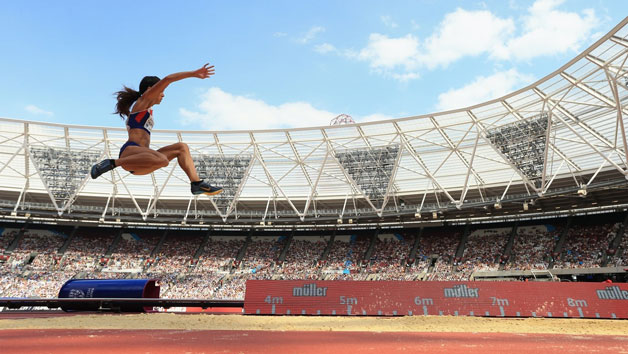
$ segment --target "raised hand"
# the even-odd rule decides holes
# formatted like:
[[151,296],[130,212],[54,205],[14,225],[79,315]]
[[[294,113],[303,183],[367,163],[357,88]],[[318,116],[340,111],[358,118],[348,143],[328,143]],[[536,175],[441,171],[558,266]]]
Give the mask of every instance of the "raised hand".
[[214,66],[209,66],[209,63],[206,63],[203,67],[193,72],[195,77],[202,79],[204,79],[214,75]]

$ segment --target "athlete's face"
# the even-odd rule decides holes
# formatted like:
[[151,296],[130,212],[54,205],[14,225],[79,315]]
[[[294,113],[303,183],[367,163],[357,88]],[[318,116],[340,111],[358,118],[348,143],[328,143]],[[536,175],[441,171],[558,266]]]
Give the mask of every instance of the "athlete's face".
[[165,95],[163,92],[159,95],[159,96],[157,100],[156,104],[160,104],[163,99]]
[[163,99],[165,95],[163,92],[158,96],[158,97],[155,102],[155,103],[152,104],[160,104]]

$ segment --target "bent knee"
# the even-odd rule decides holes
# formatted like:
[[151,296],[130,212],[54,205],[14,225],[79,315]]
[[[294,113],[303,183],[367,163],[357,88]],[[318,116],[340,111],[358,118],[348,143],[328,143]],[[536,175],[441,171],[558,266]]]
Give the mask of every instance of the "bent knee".
[[187,144],[183,142],[178,142],[180,143],[176,143],[177,150],[179,150],[181,152],[189,152],[189,148],[188,144]]

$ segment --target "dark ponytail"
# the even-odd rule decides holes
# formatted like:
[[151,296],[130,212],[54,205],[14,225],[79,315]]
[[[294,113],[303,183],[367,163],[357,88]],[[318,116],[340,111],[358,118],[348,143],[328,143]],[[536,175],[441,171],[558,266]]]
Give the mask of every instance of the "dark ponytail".
[[125,86],[122,87],[124,89],[113,94],[116,96],[117,101],[116,106],[116,110],[113,114],[119,114],[123,119],[125,115],[128,117],[130,113],[130,109],[133,103],[141,97],[141,93]]
[[139,87],[139,92],[125,86],[123,86],[123,90],[114,93],[117,99],[116,108],[116,112],[113,114],[119,114],[123,118],[130,115],[130,109],[134,102],[138,100],[147,90],[155,84],[161,80],[155,76],[145,76],[141,81]]

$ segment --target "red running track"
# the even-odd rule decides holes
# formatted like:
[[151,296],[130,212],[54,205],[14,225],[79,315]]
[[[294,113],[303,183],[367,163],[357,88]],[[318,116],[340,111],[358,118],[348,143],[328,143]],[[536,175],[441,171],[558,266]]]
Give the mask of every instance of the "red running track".
[[464,333],[358,332],[251,331],[169,330],[87,330],[43,329],[23,330],[0,330],[1,353],[98,353],[115,351],[119,353],[170,353],[174,352],[217,353],[341,353],[386,353],[390,352],[471,353],[543,353],[552,352],[559,353],[628,352],[628,336],[553,335],[549,334]]

